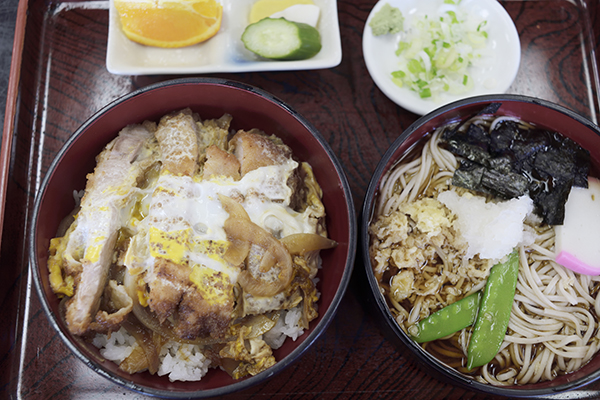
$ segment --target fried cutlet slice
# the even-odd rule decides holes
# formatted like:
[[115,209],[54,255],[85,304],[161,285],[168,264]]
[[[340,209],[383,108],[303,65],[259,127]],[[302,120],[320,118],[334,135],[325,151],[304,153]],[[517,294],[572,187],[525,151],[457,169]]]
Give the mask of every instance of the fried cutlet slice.
[[90,323],[98,310],[102,294],[106,285],[109,269],[113,259],[114,247],[121,223],[121,211],[132,199],[133,188],[151,164],[138,158],[144,147],[145,143],[151,139],[152,133],[143,125],[132,125],[123,129],[115,140],[108,145],[98,158],[98,163],[93,174],[88,175],[85,194],[81,202],[81,207],[75,222],[76,226],[70,235],[66,250],[63,256],[67,263],[81,263],[81,273],[76,278],[76,289],[73,297],[67,302],[66,319],[70,332],[81,336],[88,330]]
[[190,109],[185,109],[165,116],[159,122],[155,136],[157,138],[162,155],[163,169],[175,175],[180,175],[193,176],[196,171],[199,151],[197,135],[197,126],[196,121]]
[[[191,197],[192,177],[196,170],[196,165],[199,155],[199,147],[196,141],[198,125],[190,110],[184,110],[161,119],[156,134],[162,154],[162,178],[154,192],[149,214],[150,230],[154,229],[155,235],[149,244],[155,255],[164,251],[164,255],[156,257],[152,271],[145,276],[149,288],[148,305],[162,323],[170,318],[174,328],[174,332],[182,338],[193,339],[199,336],[221,336],[225,334],[230,321],[233,308],[233,290],[228,276],[215,282],[216,277],[211,275],[209,280],[203,279],[199,287],[190,280],[192,269],[183,255],[184,248],[189,245],[189,237],[187,233],[192,229],[187,221],[184,208],[180,209],[175,206],[182,200]],[[239,179],[239,162],[234,156],[213,145],[207,149],[207,162],[204,171],[205,177],[215,174],[232,176]],[[169,213],[162,212],[164,208],[169,208]]]
[[247,131],[239,130],[229,142],[230,149],[233,149],[233,153],[240,163],[241,167],[240,171],[242,177],[249,172],[264,166],[280,165],[288,161],[291,157],[291,150],[286,146],[282,144],[278,144],[270,138],[262,134],[255,130]]
[[148,284],[150,291],[149,293],[148,304],[150,308],[156,315],[161,323],[174,313],[180,303],[186,289],[189,284],[189,277],[191,270],[188,266],[184,265],[176,264],[168,260],[158,258],[155,263],[152,278]]
[[212,176],[223,176],[230,177],[237,181],[240,179],[240,164],[238,160],[234,155],[222,150],[216,146],[213,145],[207,148],[206,153],[207,158],[205,164],[204,164],[203,179],[208,179]]

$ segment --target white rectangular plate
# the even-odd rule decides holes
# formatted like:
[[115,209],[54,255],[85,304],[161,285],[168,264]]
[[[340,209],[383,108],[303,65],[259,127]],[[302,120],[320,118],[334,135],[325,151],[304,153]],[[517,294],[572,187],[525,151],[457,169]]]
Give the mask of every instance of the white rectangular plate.
[[248,17],[252,4],[257,0],[221,0],[223,7],[223,16],[221,28],[214,37],[200,44],[176,49],[167,49],[142,45],[129,40],[122,31],[113,0],[110,0],[109,17],[109,26],[106,63],[108,71],[115,74],[132,75],[211,73],[323,69],[337,66],[341,61],[342,53],[336,0],[313,0],[319,6],[321,11],[317,27],[321,35],[322,43],[322,50],[311,59],[295,61],[276,61],[263,59],[246,49],[241,41],[241,36],[248,23]]

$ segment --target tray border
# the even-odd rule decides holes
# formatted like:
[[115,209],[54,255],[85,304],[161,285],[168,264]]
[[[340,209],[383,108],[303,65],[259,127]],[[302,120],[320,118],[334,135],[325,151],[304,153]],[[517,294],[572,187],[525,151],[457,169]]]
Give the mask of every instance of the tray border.
[[15,30],[13,42],[13,47],[7,92],[5,112],[0,153],[0,247],[3,231],[5,207],[9,173],[10,171],[10,163],[12,151],[13,137],[15,130],[17,116],[17,101],[19,92],[22,60],[27,19],[28,0],[19,0],[17,11]]

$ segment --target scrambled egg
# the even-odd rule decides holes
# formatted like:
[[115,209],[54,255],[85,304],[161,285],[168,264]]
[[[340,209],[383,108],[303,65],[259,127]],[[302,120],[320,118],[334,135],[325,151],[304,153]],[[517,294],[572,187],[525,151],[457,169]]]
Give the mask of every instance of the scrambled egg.
[[[147,216],[136,224],[139,232],[134,238],[125,258],[125,264],[132,273],[136,274],[152,268],[154,261],[158,257],[169,260],[176,264],[189,263],[193,265],[201,265],[226,274],[234,285],[237,281],[238,269],[232,267],[222,258],[229,245],[223,226],[229,214],[223,210],[218,195],[223,194],[230,197],[240,197],[244,199],[242,204],[252,221],[277,237],[283,237],[296,233],[317,233],[316,221],[312,216],[315,210],[307,209],[302,213],[292,210],[289,205],[292,192],[286,183],[294,169],[299,166],[294,160],[282,165],[265,167],[248,173],[238,181],[225,177],[213,176],[208,180],[200,180],[169,174],[163,174],[157,179],[156,186],[143,213]],[[140,206],[134,209],[145,208]]]
[[233,285],[231,284],[229,276],[225,273],[216,271],[203,265],[194,265],[189,279],[196,285],[202,296],[209,304],[222,304],[229,300],[233,295]]

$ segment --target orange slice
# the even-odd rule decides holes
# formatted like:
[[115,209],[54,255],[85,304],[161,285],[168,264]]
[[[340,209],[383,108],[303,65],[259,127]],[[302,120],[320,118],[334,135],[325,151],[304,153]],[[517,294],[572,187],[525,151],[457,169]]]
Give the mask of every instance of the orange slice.
[[214,36],[220,29],[222,17],[222,5],[215,0],[113,0],[120,18],[123,31],[128,38],[143,45],[171,48],[188,46],[205,41]]

